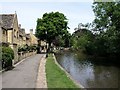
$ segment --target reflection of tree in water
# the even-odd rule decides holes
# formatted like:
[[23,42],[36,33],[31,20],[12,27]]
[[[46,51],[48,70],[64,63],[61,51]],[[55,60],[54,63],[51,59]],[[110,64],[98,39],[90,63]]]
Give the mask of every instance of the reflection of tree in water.
[[[85,87],[90,88],[99,88],[97,87],[104,88],[111,88],[118,87],[118,77],[120,72],[118,67],[113,66],[111,65],[112,66],[107,66],[106,64],[106,66],[102,64],[97,64],[92,61],[87,57],[82,57],[82,60],[81,57],[80,52],[77,54],[73,52],[69,52],[63,51],[65,52],[61,52],[63,53],[58,55],[60,56],[55,56],[57,57],[57,61],[70,73],[72,77],[82,85]],[[118,72],[119,70],[119,74]]]
[[78,51],[74,52],[75,59],[76,58],[79,60],[86,60],[87,58],[87,56],[83,53],[81,51]]
[[92,69],[94,69],[94,73],[95,77],[94,78],[94,82],[98,83],[97,84],[96,88],[97,87],[106,88],[117,88],[118,86],[117,82],[118,84],[118,69],[115,67],[110,67],[100,66],[96,66]]

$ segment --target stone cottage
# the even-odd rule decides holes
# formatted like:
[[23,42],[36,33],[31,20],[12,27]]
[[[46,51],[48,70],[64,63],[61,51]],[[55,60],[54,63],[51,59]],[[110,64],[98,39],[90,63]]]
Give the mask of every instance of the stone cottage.
[[16,13],[14,14],[1,14],[0,17],[0,19],[1,17],[0,22],[2,22],[1,28],[2,32],[2,43],[9,43],[9,46],[13,49],[14,53],[14,59],[16,63],[17,61],[15,60],[18,60],[18,53],[17,55],[18,47],[19,38],[18,40],[19,37],[19,33],[18,24],[17,14]]
[[30,29],[30,33],[28,34],[26,34],[26,44],[29,46],[37,46],[38,44],[38,39],[33,33],[33,29]]
[[21,28],[21,24],[19,24],[19,47],[21,47],[25,45],[26,45],[26,36],[25,29],[23,28]]

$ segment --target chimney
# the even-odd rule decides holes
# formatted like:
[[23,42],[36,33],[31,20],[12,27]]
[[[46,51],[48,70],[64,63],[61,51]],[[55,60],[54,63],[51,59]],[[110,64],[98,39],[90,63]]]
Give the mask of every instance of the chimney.
[[18,27],[21,28],[21,24],[20,23]]
[[24,32],[25,32],[25,29],[24,28],[20,29]]
[[33,34],[33,29],[30,29],[30,34]]

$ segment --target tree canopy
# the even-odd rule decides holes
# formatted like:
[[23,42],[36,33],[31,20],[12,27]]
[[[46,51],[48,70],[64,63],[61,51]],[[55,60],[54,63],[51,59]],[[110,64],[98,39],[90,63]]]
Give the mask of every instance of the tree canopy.
[[[119,57],[120,53],[120,2],[94,2],[92,7],[95,15],[95,18],[92,24],[84,24],[86,25],[80,24],[83,26],[89,31],[92,31],[91,33],[91,35],[88,31],[87,33],[79,31],[80,30],[74,32],[79,32],[74,35],[73,38],[72,43],[73,41],[73,47],[82,49],[89,54],[91,54],[101,56],[115,56]],[[97,33],[92,33],[93,32],[96,32],[97,30]],[[78,37],[76,39],[76,36],[80,36]]]
[[45,13],[42,18],[38,18],[37,23],[36,29],[36,33],[35,33],[37,37],[41,40],[46,40],[49,44],[53,42],[54,39],[60,35],[60,37],[63,37],[68,34],[68,30],[67,32],[68,27],[67,24],[68,24],[68,20],[64,14],[63,13],[55,12],[51,12],[49,13]]
[[120,52],[120,2],[96,2],[94,3],[93,4],[93,10],[95,14],[96,17],[94,21],[95,29],[93,30],[96,30],[100,32],[98,36],[97,37],[97,42],[99,42],[100,43],[101,41],[101,45],[98,46],[102,47],[104,52],[103,53],[115,54],[119,54]]

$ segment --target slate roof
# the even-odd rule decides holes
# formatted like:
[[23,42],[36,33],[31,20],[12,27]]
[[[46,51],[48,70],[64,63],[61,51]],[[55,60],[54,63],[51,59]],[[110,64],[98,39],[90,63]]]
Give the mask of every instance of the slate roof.
[[13,28],[14,15],[16,14],[0,14],[0,22],[2,22],[2,27],[6,29],[10,29]]

